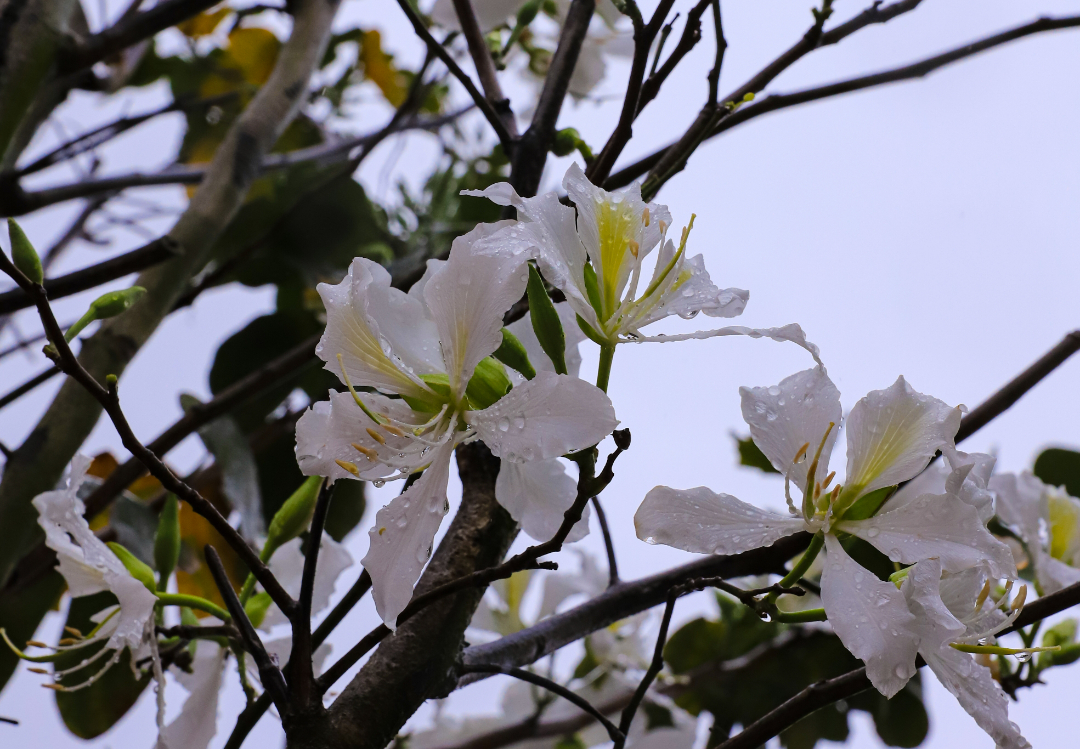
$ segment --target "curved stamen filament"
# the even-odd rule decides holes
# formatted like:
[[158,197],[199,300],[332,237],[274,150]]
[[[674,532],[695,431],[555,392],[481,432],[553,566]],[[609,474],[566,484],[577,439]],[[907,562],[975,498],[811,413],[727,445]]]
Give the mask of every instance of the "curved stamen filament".
[[835,425],[835,422],[830,422],[820,442],[813,459],[808,469],[806,477],[803,506],[804,517],[808,519],[814,514],[815,509],[814,502],[814,498],[811,490],[814,485],[817,470],[824,447],[831,432]]

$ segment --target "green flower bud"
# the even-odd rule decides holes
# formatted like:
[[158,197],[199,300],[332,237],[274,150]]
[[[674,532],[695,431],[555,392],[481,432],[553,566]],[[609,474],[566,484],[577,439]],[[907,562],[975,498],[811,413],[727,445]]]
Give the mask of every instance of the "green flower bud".
[[77,321],[73,324],[65,334],[65,340],[69,342],[88,325],[92,322],[117,316],[129,309],[145,295],[147,289],[137,286],[133,286],[128,289],[107,293],[92,302],[87,312]]
[[911,568],[909,567],[897,571],[891,574],[888,579],[899,589],[900,589],[904,581],[910,573]]
[[142,583],[152,592],[156,592],[156,585],[153,572],[150,567],[136,557],[122,545],[116,542],[108,542],[107,545],[120,560],[129,573],[137,580]]
[[488,407],[496,402],[510,390],[511,384],[501,363],[491,357],[487,357],[478,364],[466,388],[466,398],[475,410],[481,410]]
[[261,554],[262,561],[267,562],[278,547],[298,536],[308,527],[312,517],[323,481],[322,477],[315,476],[307,478],[300,486],[283,504],[277,512],[269,525],[267,539]]
[[38,254],[22,229],[15,221],[8,218],[8,230],[11,247],[11,254],[14,265],[35,284],[42,284],[44,279],[42,266]]
[[159,590],[165,590],[168,580],[178,561],[181,547],[179,516],[179,503],[176,495],[168,494],[161,512],[155,536],[154,559],[158,572],[158,586]]
[[557,132],[551,149],[554,154],[558,156],[568,156],[577,149],[577,145],[580,140],[580,135],[576,129],[572,128],[564,128]]
[[527,379],[535,378],[536,372],[529,359],[527,351],[519,339],[506,328],[502,328],[503,341],[499,348],[494,352],[493,357],[523,375]]
[[268,593],[264,592],[260,592],[251,596],[244,606],[245,612],[254,627],[259,627],[264,620],[272,601]]
[[533,328],[541,347],[548,356],[558,374],[567,374],[565,359],[565,336],[559,316],[548,294],[542,278],[534,266],[530,264],[527,291]]
[[517,25],[524,27],[529,25],[536,17],[543,3],[543,0],[531,0],[522,6],[518,12],[516,20]]

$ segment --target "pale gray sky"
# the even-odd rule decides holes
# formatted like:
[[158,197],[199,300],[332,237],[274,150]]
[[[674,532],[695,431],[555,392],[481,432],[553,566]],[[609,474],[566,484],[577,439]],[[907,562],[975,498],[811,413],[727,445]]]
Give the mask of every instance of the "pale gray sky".
[[[1080,145],[1075,137],[1080,98],[1073,73],[1080,68],[1080,32],[1061,31],[1020,41],[915,81],[768,115],[708,143],[661,195],[679,225],[698,213],[689,251],[703,253],[714,281],[752,291],[742,323],[761,327],[799,321],[820,350],[847,408],[869,390],[888,386],[901,373],[920,391],[973,407],[1080,323],[1076,281],[1080,274]],[[634,445],[604,497],[624,578],[638,577],[689,560],[692,555],[636,540],[631,516],[647,490],[660,482],[678,487],[703,485],[763,504],[783,503],[780,484],[736,465],[730,430],[743,432],[737,390],[740,385],[768,385],[811,363],[803,350],[776,343],[728,338],[671,345],[622,346],[616,356],[611,392],[620,419],[633,430]],[[902,64],[1041,15],[1075,12],[1076,3],[1051,0],[927,0],[917,11],[815,53],[781,76],[768,90],[785,92]],[[177,393],[207,394],[206,371],[219,342],[274,304],[270,289],[232,289],[204,294],[193,307],[169,318],[122,379],[122,395],[137,433],[149,439],[178,416]],[[1013,408],[963,445],[968,450],[996,450],[1001,470],[1022,470],[1046,444],[1080,447],[1080,359],[1068,362]],[[720,88],[730,91],[796,40],[810,23],[809,0],[728,1],[723,6],[728,49]],[[150,747],[153,740],[153,704],[149,694],[115,729],[89,744],[67,735],[39,678],[22,671],[0,696],[0,713],[24,721],[18,730],[0,726],[0,736],[18,746]],[[703,42],[639,121],[624,162],[649,151],[680,133],[701,104],[712,51]],[[1080,672],[1075,668],[1050,671],[1047,686],[1025,692],[1011,713],[1035,747],[1061,746]],[[161,166],[162,143],[175,144],[180,134],[179,119],[162,118],[127,135],[105,150],[107,172]],[[926,748],[993,746],[933,677],[925,674],[932,729]],[[385,46],[411,60],[420,54],[395,6],[370,0],[347,0],[338,24],[381,28]],[[437,153],[430,137],[414,136],[396,162],[397,141],[385,143],[360,173],[368,189],[386,195],[385,163],[417,181]],[[560,125],[575,127],[597,149],[617,118],[619,100],[565,107]],[[25,436],[57,387],[52,383],[3,411],[0,439],[13,446]],[[125,105],[102,106],[91,96],[78,96],[63,108],[60,119],[71,132],[113,119]],[[23,224],[39,247],[62,231],[76,207],[61,206],[28,218]],[[457,712],[485,712],[503,686],[491,680],[454,695],[450,706]],[[60,270],[74,269],[140,243],[140,237],[117,232],[117,244],[104,250],[81,245],[63,260]],[[340,653],[378,621],[366,600],[331,639]],[[45,366],[41,355],[8,357],[0,366],[4,391]],[[231,677],[221,713],[220,747],[243,698]],[[85,450],[122,449],[110,424],[100,423]],[[868,719],[855,718],[851,747],[881,746]],[[130,97],[129,111],[145,111],[168,99],[163,87]],[[627,66],[615,62],[600,90],[614,98],[622,92]],[[675,619],[685,622],[709,608],[704,596],[680,604]],[[62,320],[76,317],[89,298],[84,294],[57,305]],[[129,193],[178,206],[178,192],[168,188]],[[189,441],[171,456],[182,467],[199,458],[198,446]],[[665,322],[667,332],[685,332],[707,326],[701,318]],[[367,550],[366,521],[348,544],[357,561]],[[251,740],[276,742],[279,729],[266,718]],[[862,10],[864,2],[837,0],[838,19]],[[545,185],[555,187],[568,159],[550,163]],[[533,89],[508,81],[507,87],[519,108]],[[371,493],[369,515],[395,491],[388,487]],[[376,129],[382,118],[347,124],[355,133]],[[586,348],[583,377],[595,373],[595,352]],[[24,335],[38,330],[31,315],[17,318]],[[600,555],[603,547],[596,533],[580,544]],[[180,708],[181,688],[170,688],[170,715]],[[46,173],[38,184],[71,178]]]

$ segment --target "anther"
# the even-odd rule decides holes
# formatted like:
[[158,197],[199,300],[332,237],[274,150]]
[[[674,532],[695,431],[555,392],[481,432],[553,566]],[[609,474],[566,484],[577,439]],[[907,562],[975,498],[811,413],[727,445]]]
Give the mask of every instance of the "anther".
[[793,465],[802,462],[803,458],[804,460],[810,444],[811,443],[807,442],[799,449],[792,461]]
[[350,462],[335,459],[335,463],[342,468],[359,478],[360,472],[356,465]]
[[976,600],[974,609],[977,613],[988,598],[990,590],[990,580],[986,580]]
[[47,684],[43,684],[41,685],[43,688],[50,689],[54,691],[61,692],[66,691],[65,687],[59,684],[51,683]]
[[638,242],[634,240],[629,240],[629,249],[634,258],[638,258],[640,246]]
[[832,470],[827,476],[822,486],[822,490],[826,490],[832,481],[836,474],[836,472]]
[[65,626],[64,630],[73,636],[79,638],[83,638],[83,634],[79,630],[69,626]]
[[64,646],[77,644],[80,640],[73,638],[64,638],[59,641],[58,645]]
[[1008,580],[1006,583],[1003,594],[999,599],[999,605],[1008,601],[1014,582],[1013,580]]
[[661,235],[665,233],[667,229],[667,225],[665,221],[661,220],[658,223],[659,231],[660,229]]
[[47,675],[49,672],[45,669],[37,667],[29,667],[28,670],[33,673]]
[[1017,595],[1010,606],[1010,611],[1019,611],[1023,607],[1026,600],[1027,591],[1028,589],[1026,585],[1022,585]]
[[646,227],[650,225],[650,211],[648,206],[646,206],[643,211],[642,217],[643,223]]
[[813,493],[815,500],[821,495],[822,487],[821,482],[815,482]]
[[842,487],[841,485],[837,485],[831,493],[830,498],[830,504],[835,503],[841,491]]
[[393,435],[399,437],[404,437],[405,435],[403,431],[396,427],[390,424],[383,424],[382,427],[384,430]]
[[371,428],[367,428],[366,430],[369,435],[376,441],[381,444],[385,444],[385,438],[380,434]]
[[29,646],[41,648],[49,648],[50,646],[42,642],[34,640],[29,640],[26,644],[29,648]]
[[377,459],[378,455],[376,451],[370,448],[368,448],[357,443],[352,443],[352,447],[365,456],[370,461],[374,461]]

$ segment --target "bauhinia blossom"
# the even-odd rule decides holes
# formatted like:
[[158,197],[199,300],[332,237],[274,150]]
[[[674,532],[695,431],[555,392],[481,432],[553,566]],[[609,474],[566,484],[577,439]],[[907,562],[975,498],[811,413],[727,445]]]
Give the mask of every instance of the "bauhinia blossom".
[[[781,538],[803,530],[816,534],[812,554],[824,543],[827,555],[821,579],[821,597],[829,622],[848,650],[865,662],[870,680],[883,695],[893,696],[913,674],[917,639],[901,624],[912,619],[900,591],[854,562],[841,545],[840,533],[863,538],[896,562],[911,564],[930,558],[939,559],[943,569],[955,573],[984,563],[995,577],[1016,577],[1011,549],[988,533],[975,507],[954,494],[925,494],[874,516],[876,491],[908,481],[919,473],[938,450],[950,448],[959,425],[960,409],[914,391],[901,376],[890,388],[872,392],[855,404],[847,419],[847,474],[845,482],[834,486],[828,463],[842,414],[838,390],[820,366],[785,378],[777,387],[741,388],[743,414],[756,444],[780,472],[804,494],[799,508],[788,494],[790,516],[768,511],[700,486],[686,491],[659,486],[649,492],[634,518],[639,539],[700,553],[735,554],[771,544]],[[897,647],[911,657],[905,660],[894,657]]]
[[[80,649],[96,643],[104,643],[104,647],[90,659],[95,662],[108,656],[103,665],[79,684],[62,689],[69,691],[86,687],[98,680],[108,669],[119,661],[124,650],[130,650],[132,665],[144,653],[151,652],[157,666],[154,615],[157,598],[141,581],[136,579],[111,549],[91,531],[85,516],[85,505],[77,494],[92,460],[87,456],[75,455],[65,487],[38,495],[32,502],[39,514],[38,522],[45,533],[47,546],[57,553],[59,569],[73,597],[87,596],[106,591],[116,596],[119,605],[105,609],[93,618],[98,625],[93,632],[71,644],[58,646],[57,651]],[[88,668],[91,663],[81,663],[74,668],[53,673],[57,682],[66,675]]]
[[416,482],[377,513],[363,565],[371,573],[375,606],[391,628],[413,594],[412,588],[431,553],[432,541],[448,509],[446,491],[451,455],[457,444],[480,437],[503,462],[522,463],[547,460],[597,444],[617,425],[610,399],[599,389],[575,377],[544,371],[513,389],[502,365],[489,357],[502,343],[503,314],[523,295],[527,280],[527,258],[505,240],[509,222],[480,226],[456,240],[447,262],[430,261],[426,275],[407,294],[391,287],[389,274],[378,264],[358,257],[340,285],[318,285],[327,311],[327,328],[316,352],[349,389],[310,409],[297,424],[297,459],[304,474],[382,481],[424,471]]
[[1042,593],[1049,594],[1080,581],[1080,500],[1069,495],[1063,489],[1049,486],[1027,471],[1017,474],[998,474],[990,480],[990,489],[996,494],[998,518],[1017,532],[1027,548]]
[[[1017,725],[1008,719],[1008,699],[993,677],[989,668],[976,662],[974,655],[958,650],[955,645],[974,645],[992,638],[994,634],[1008,626],[1017,616],[1024,601],[1020,595],[1009,609],[1006,597],[997,602],[988,596],[989,584],[982,567],[972,568],[958,575],[942,577],[942,565],[938,559],[927,559],[908,569],[901,590],[913,618],[891,623],[891,627],[906,627],[917,639],[918,652],[939,680],[984,731],[993,738],[998,749],[1030,749],[1030,744],[1023,738]],[[894,669],[908,671],[907,653],[897,648]]]

